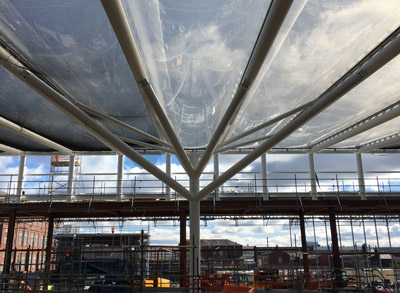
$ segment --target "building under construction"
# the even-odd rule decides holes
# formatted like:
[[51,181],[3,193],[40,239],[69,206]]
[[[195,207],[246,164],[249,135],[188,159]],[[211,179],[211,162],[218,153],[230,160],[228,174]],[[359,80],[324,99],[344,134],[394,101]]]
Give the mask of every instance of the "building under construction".
[[[399,290],[400,161],[399,152],[400,3],[395,0],[381,2],[370,0],[343,1],[293,0],[212,1],[44,0],[37,1],[3,0],[0,5],[0,149],[1,285],[3,291],[51,290],[59,292],[134,292],[157,291],[184,292],[282,289],[293,290],[343,290],[352,286],[362,290]],[[201,226],[222,221],[237,227],[252,225],[263,227],[280,226],[269,234],[262,229],[247,229],[254,234],[247,238],[235,231],[226,239],[203,237]],[[179,228],[155,235],[151,230],[126,228],[139,222],[150,223],[174,222]],[[152,237],[163,240],[176,235],[176,243],[166,246],[152,242]],[[109,225],[108,230],[96,230],[103,225]]]

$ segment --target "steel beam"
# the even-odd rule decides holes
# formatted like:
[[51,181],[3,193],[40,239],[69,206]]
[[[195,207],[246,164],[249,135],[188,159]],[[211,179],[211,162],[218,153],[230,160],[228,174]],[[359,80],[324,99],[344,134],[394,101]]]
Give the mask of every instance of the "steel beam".
[[[0,117],[0,127],[2,127],[12,132],[25,137],[46,146],[55,150],[57,150],[64,154],[68,154],[69,155],[73,154],[73,151],[57,143],[38,134],[25,128],[14,123],[2,117]],[[2,57],[3,55],[0,51],[0,56]]]
[[287,112],[280,115],[272,119],[253,128],[243,133],[232,138],[222,142],[222,143],[217,146],[218,149],[223,147],[240,139],[245,137],[258,131],[274,124],[303,110],[311,106],[314,102],[315,101],[310,101],[312,102],[307,103]]
[[213,135],[209,142],[201,160],[200,161],[195,171],[196,174],[201,174],[209,161],[218,143],[227,131],[229,124],[231,124],[235,118],[237,113],[244,101],[252,84],[257,76],[270,50],[292,4],[293,0],[274,0],[271,5],[250,58],[239,86],[232,100]]
[[359,190],[360,196],[362,200],[366,200],[366,191],[365,184],[363,167],[361,154],[360,153],[356,153],[357,170],[358,174],[358,180]]
[[222,153],[226,151],[230,150],[243,146],[257,142],[264,141],[272,137],[272,135],[268,135],[263,137],[257,138],[239,143],[233,145],[229,145],[225,147],[217,149],[216,149],[214,153]]
[[374,50],[348,73],[318,98],[313,105],[302,112],[268,140],[255,149],[254,151],[242,159],[207,186],[201,190],[197,196],[199,198],[203,198],[213,190],[231,178],[256,159],[292,133],[333,103],[339,99],[394,58],[400,53],[400,37],[396,37],[383,47],[379,46]]
[[313,200],[317,200],[317,196],[316,179],[316,175],[314,161],[314,157],[312,153],[309,153],[308,155],[309,167],[309,171],[311,187],[312,197]]
[[0,144],[0,151],[6,152],[7,154],[14,155],[23,155],[24,153],[23,151],[6,145],[2,144]]
[[16,202],[19,203],[21,202],[21,197],[22,199],[23,192],[22,187],[23,189],[24,175],[26,159],[26,157],[27,156],[23,155],[21,157],[20,155],[19,169],[18,173],[17,192],[17,198]]
[[[214,154],[214,178],[216,178],[218,177],[220,172],[219,169],[219,156],[218,154]],[[215,200],[219,201],[220,199],[220,190],[221,189],[217,188],[215,190]]]
[[124,156],[122,155],[118,155],[118,161],[117,180],[117,192],[116,201],[120,202],[122,200],[123,190],[123,175],[124,167],[123,169],[124,161]]
[[149,83],[140,56],[136,43],[121,1],[117,0],[112,1],[106,0],[102,0],[102,3],[108,17],[129,65],[137,83],[143,94],[146,104],[151,106],[151,110],[156,114],[170,141],[176,151],[176,155],[186,172],[190,177],[193,172],[193,168],[191,165],[187,155],[182,146],[170,122],[153,89]]
[[[166,174],[169,176],[171,176],[171,155],[170,153],[166,153]],[[169,201],[171,197],[171,190],[169,186],[167,186],[166,189],[165,196],[165,200]]]
[[164,146],[168,148],[172,148],[171,144],[168,143],[143,131],[130,125],[110,116],[93,109],[79,102],[75,104],[81,109],[87,113],[88,113],[113,123],[126,129],[147,139]]
[[261,163],[262,181],[263,199],[265,200],[269,200],[268,186],[267,173],[267,162],[266,155],[264,152],[261,157]]
[[192,198],[191,192],[174,180],[164,172],[126,144],[106,128],[76,106],[66,98],[45,83],[27,69],[23,65],[7,52],[4,48],[0,47],[0,58],[8,61],[6,62],[2,61],[1,64],[7,69],[35,90],[50,102],[56,106],[86,129],[97,138],[111,149],[125,155],[159,179],[168,185],[186,198]]
[[68,180],[67,187],[67,202],[71,202],[74,194],[74,188],[73,190],[74,185],[75,171],[75,155],[71,155],[69,158]]
[[129,143],[139,145],[145,147],[147,147],[152,150],[158,150],[162,152],[173,153],[175,152],[171,149],[157,145],[151,144],[125,137],[119,136],[118,136],[121,140],[126,142]]
[[344,140],[354,136],[377,126],[396,118],[400,115],[400,102],[396,102],[388,107],[346,128],[336,133],[325,139],[321,140],[310,147],[312,153],[314,153],[333,145],[334,145]]
[[45,277],[44,286],[45,290],[47,290],[47,286],[49,283],[50,274],[51,266],[51,258],[52,252],[51,254],[53,241],[54,223],[54,217],[50,216],[48,220],[47,242],[46,244],[45,255]]
[[360,146],[359,147],[357,152],[361,153],[365,153],[373,151],[382,148],[386,147],[391,145],[400,143],[400,133],[383,138],[374,141]]

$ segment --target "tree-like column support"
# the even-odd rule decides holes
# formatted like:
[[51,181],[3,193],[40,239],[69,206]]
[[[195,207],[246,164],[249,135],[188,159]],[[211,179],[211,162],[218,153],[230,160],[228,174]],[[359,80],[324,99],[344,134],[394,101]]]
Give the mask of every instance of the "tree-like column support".
[[186,285],[186,245],[187,247],[186,238],[186,213],[185,209],[181,208],[180,211],[180,243],[179,245],[181,246],[180,251],[180,267],[181,283],[181,287],[185,287]]

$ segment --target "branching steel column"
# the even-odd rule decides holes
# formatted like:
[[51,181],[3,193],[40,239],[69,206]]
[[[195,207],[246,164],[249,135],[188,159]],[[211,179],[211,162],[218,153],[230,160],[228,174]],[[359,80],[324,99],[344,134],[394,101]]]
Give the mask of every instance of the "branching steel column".
[[243,103],[248,93],[248,91],[258,74],[281,27],[292,4],[293,0],[274,0],[271,5],[262,28],[258,39],[256,43],[246,69],[236,93],[226,111],[212,137],[209,142],[201,160],[195,171],[196,174],[201,174],[209,161],[218,143],[225,133],[235,117],[240,107]]
[[400,53],[400,37],[397,37],[381,49],[377,49],[364,64],[358,66],[356,71],[352,73],[354,69],[351,70],[351,75],[347,77],[347,74],[317,99],[313,105],[302,112],[268,140],[262,144],[249,154],[200,191],[197,197],[201,199],[213,190],[231,178],[240,171],[289,135],[336,101],[386,64]]
[[124,156],[120,154],[118,156],[118,164],[117,183],[117,196],[116,200],[120,202],[122,200],[123,190],[123,174]]
[[266,155],[264,152],[261,157],[262,181],[263,199],[265,200],[269,200],[268,186],[267,175],[267,162]]
[[314,161],[314,157],[312,153],[310,153],[308,154],[309,166],[309,171],[311,187],[312,196],[312,200],[317,200],[317,194],[316,179],[316,175]]
[[117,0],[112,1],[106,0],[102,0],[102,3],[122,49],[136,81],[139,87],[143,93],[143,97],[146,103],[151,105],[151,109],[155,112],[175,150],[176,150],[176,154],[183,167],[188,175],[191,176],[193,172],[193,168],[179,140],[172,127],[168,118],[147,78],[136,43],[121,1]]
[[1,59],[8,60],[0,62],[4,67],[15,75],[35,90],[45,98],[81,125],[102,142],[113,150],[125,155],[133,161],[145,169],[150,173],[168,185],[186,198],[192,198],[192,194],[184,187],[167,175],[161,170],[130,147],[102,125],[100,124],[58,92],[53,89],[24,67],[24,65],[18,61],[5,50],[4,48],[0,47],[0,55]]
[[332,249],[334,265],[334,271],[335,275],[334,282],[334,288],[338,288],[342,287],[342,280],[343,282],[342,273],[342,268],[340,254],[338,241],[338,237],[336,223],[336,217],[334,208],[329,208],[329,216],[331,235],[332,245]]
[[305,288],[309,288],[310,276],[309,261],[308,257],[307,246],[306,234],[305,225],[304,214],[301,212],[299,215],[300,228],[301,236],[302,249],[303,261],[304,272],[305,282]]
[[17,187],[17,197],[16,202],[20,204],[23,192],[22,187],[23,189],[24,175],[25,165],[26,161],[26,157],[25,155],[21,155],[20,157],[19,168],[18,178]]
[[359,190],[360,196],[362,200],[366,200],[366,192],[364,176],[362,160],[361,154],[360,153],[356,153],[357,168],[358,174],[358,178]]
[[8,284],[9,280],[9,276],[11,263],[12,253],[12,248],[14,237],[15,228],[16,212],[16,206],[12,206],[10,210],[10,212],[8,224],[7,239],[6,244],[4,262],[3,271],[2,276],[3,274],[3,288],[6,288]]

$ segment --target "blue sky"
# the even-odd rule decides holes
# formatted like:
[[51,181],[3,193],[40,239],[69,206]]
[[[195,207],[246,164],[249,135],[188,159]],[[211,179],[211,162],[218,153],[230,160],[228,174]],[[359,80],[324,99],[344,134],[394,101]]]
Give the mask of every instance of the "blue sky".
[[[267,239],[270,246],[290,246],[290,236],[289,223],[287,219],[279,220],[242,220],[238,221],[218,219],[214,220],[202,221],[201,234],[202,239],[229,239],[244,245],[266,246]],[[96,224],[97,229],[108,229],[112,226],[116,226],[116,232],[138,231],[142,229],[151,233],[151,244],[176,245],[179,241],[179,222],[175,221],[154,222],[128,221],[130,222],[111,223],[105,222]],[[344,184],[349,184],[356,177],[356,173],[338,173],[334,171],[356,172],[355,155],[325,155],[321,154],[315,156],[315,168],[321,179],[338,174]],[[376,175],[383,182],[385,178],[389,178],[393,188],[399,184],[400,172],[392,173],[368,173],[374,171],[400,171],[400,154],[377,154],[375,155],[363,155],[363,160],[365,175],[371,177],[370,181],[376,185]],[[104,173],[115,173],[117,169],[117,156],[83,156],[81,173],[95,174],[96,180],[115,178],[115,176],[104,175]],[[308,171],[308,162],[307,155],[267,155],[268,172],[281,172],[286,171],[297,172]],[[50,167],[50,157],[28,156],[26,163],[26,173],[32,175],[25,177],[30,180],[46,180],[40,174],[48,174]],[[0,174],[18,174],[19,157],[12,157],[0,156]],[[342,246],[353,246],[351,228],[348,222],[342,221],[340,226]],[[324,223],[320,221],[315,221],[315,239],[321,246],[327,245]],[[390,221],[389,226],[392,245],[400,245],[400,232],[399,221]],[[368,221],[365,224],[367,243],[373,247],[377,244],[374,222]],[[381,246],[388,246],[386,222],[378,221],[378,241]],[[353,231],[356,244],[364,244],[364,234],[361,222],[354,220]],[[224,171],[236,161],[240,159],[240,156],[222,156],[220,160],[220,172]],[[143,168],[125,158],[124,173],[143,173]],[[165,170],[165,156],[146,156],[149,160],[161,168]],[[314,232],[312,222],[310,219],[307,223],[307,241],[314,242]],[[298,222],[291,226],[293,247],[295,234],[299,245],[300,237]],[[259,171],[262,166],[259,159],[245,169],[248,171]],[[183,172],[182,168],[173,156],[172,172]],[[0,189],[5,191],[10,176],[0,176],[2,182]],[[212,162],[206,168],[206,172],[212,172],[213,167]],[[309,176],[299,172],[298,176]],[[330,238],[328,229],[328,243],[330,243]],[[280,175],[271,174],[270,177]],[[274,191],[273,186],[269,187]],[[250,175],[250,180],[254,176]]]

